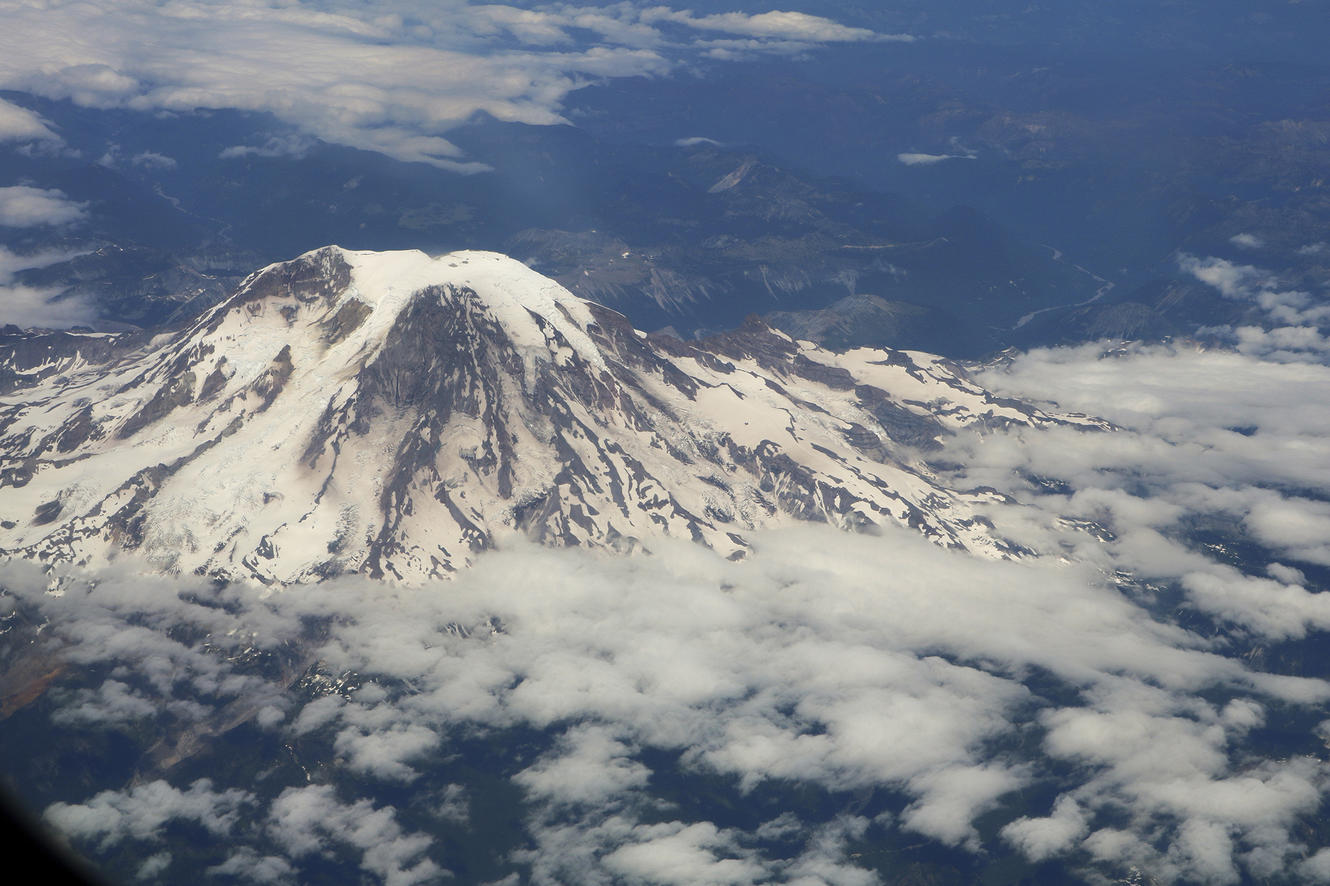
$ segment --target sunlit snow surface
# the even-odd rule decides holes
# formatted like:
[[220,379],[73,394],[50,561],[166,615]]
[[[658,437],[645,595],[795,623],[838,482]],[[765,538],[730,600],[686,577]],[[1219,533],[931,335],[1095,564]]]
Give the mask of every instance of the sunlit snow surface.
[[36,385],[0,397],[0,448],[22,474],[3,490],[12,514],[33,516],[0,524],[0,552],[96,567],[129,548],[167,571],[286,584],[355,571],[413,581],[449,574],[515,531],[565,545],[640,547],[658,536],[696,538],[727,555],[742,555],[748,530],[813,519],[847,527],[905,523],[949,545],[1000,555],[1004,544],[974,517],[990,493],[941,483],[914,447],[974,424],[1061,424],[1091,433],[1104,423],[995,398],[947,362],[926,354],[862,350],[836,355],[765,328],[714,349],[646,340],[618,315],[592,305],[512,259],[492,253],[458,252],[433,259],[420,252],[360,253],[330,247],[265,269],[185,331],[158,339],[108,366],[73,357]]

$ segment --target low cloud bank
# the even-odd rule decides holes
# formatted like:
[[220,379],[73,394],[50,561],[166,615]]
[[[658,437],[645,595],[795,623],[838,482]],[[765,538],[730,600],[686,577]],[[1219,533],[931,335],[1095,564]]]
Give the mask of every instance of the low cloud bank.
[[46,267],[76,257],[81,252],[70,250],[48,250],[25,254],[16,253],[4,247],[0,247],[0,325],[13,324],[23,328],[65,328],[90,322],[98,316],[95,307],[87,299],[79,297],[61,297],[66,290],[62,287],[47,287],[26,285],[17,280],[22,271]]
[[[1299,865],[1310,853],[1299,834],[1319,808],[1327,770],[1315,756],[1266,753],[1248,737],[1271,721],[1308,716],[1330,698],[1330,683],[1264,671],[1243,661],[1248,648],[1159,619],[1098,569],[1048,559],[995,563],[944,550],[902,529],[867,538],[809,527],[758,536],[756,557],[735,565],[689,543],[663,545],[652,556],[625,558],[531,548],[494,554],[448,585],[409,590],[347,578],[261,597],[254,589],[115,573],[59,580],[59,597],[46,593],[52,579],[27,563],[7,566],[4,583],[23,618],[47,623],[41,641],[68,667],[104,678],[50,691],[63,728],[161,733],[168,748],[192,746],[177,734],[215,736],[220,719],[329,754],[315,767],[302,760],[315,784],[177,783],[169,766],[147,785],[111,787],[83,801],[51,804],[47,820],[93,851],[133,840],[147,850],[169,849],[165,821],[192,820],[216,836],[214,868],[296,878],[319,846],[335,847],[383,882],[431,882],[451,861],[401,802],[402,793],[472,795],[480,788],[456,774],[470,741],[515,741],[505,776],[521,808],[522,837],[504,861],[533,882],[877,882],[854,858],[868,842],[920,834],[968,858],[1016,849],[1034,860],[1057,858],[1071,870],[1147,870],[1156,877],[1224,881],[1230,871]],[[792,784],[832,797],[897,797],[869,815],[804,808],[743,827],[662,793],[662,784],[700,779],[729,804]],[[292,679],[304,668],[327,675],[320,684]],[[1254,630],[1275,615],[1260,609],[1247,618]]]

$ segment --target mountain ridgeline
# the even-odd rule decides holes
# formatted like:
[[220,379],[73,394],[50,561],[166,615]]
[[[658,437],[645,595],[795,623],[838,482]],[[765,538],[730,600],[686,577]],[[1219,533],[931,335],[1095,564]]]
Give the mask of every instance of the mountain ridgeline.
[[816,520],[849,529],[904,523],[943,544],[999,556],[1010,548],[990,533],[980,511],[992,492],[948,489],[925,461],[944,435],[974,424],[1071,422],[1093,429],[1095,423],[991,396],[946,360],[919,353],[862,348],[834,354],[753,321],[733,332],[694,342],[639,332],[619,313],[582,299],[510,258],[492,253],[353,252],[330,246],[256,272],[233,295],[181,331],[152,337],[65,334],[17,338],[0,349],[0,554],[97,566],[128,551],[164,570],[283,585],[352,572],[412,583],[463,569],[480,552],[521,535],[546,544],[635,550],[662,536],[691,538],[733,558],[744,555],[749,529]]

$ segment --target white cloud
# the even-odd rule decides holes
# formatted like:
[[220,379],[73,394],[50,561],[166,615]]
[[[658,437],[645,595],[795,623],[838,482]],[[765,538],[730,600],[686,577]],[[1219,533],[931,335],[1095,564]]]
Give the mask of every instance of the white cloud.
[[1255,235],[1248,233],[1239,233],[1229,238],[1229,242],[1236,246],[1245,249],[1259,249],[1264,247],[1265,243],[1263,239]]
[[[1218,845],[1202,839],[1218,825],[1268,858],[1318,803],[1325,774],[1314,760],[1264,758],[1244,738],[1276,706],[1321,705],[1330,694],[1326,683],[1255,672],[1213,642],[1151,616],[1096,570],[1046,561],[995,563],[940,549],[902,529],[864,538],[821,528],[758,535],[752,560],[735,564],[684,542],[638,558],[520,548],[486,557],[446,588],[401,589],[344,578],[263,598],[249,590],[107,572],[92,589],[67,581],[59,598],[44,593],[52,578],[11,564],[5,584],[40,613],[75,665],[119,664],[118,681],[166,706],[179,700],[240,699],[256,713],[272,705],[265,681],[230,674],[221,648],[289,649],[305,618],[331,619],[329,635],[305,653],[334,673],[358,673],[361,688],[308,701],[289,727],[305,741],[330,741],[343,769],[393,781],[417,779],[449,754],[452,735],[515,728],[548,731],[554,744],[513,774],[528,803],[536,882],[605,882],[614,874],[671,882],[743,882],[816,869],[865,885],[844,838],[805,846],[795,862],[765,857],[745,832],[686,817],[649,825],[637,817],[652,801],[651,748],[676,756],[680,772],[746,791],[768,782],[803,784],[834,792],[884,787],[908,798],[884,824],[964,847],[983,848],[973,821],[1040,777],[1054,759],[1074,763],[1048,818],[1013,817],[1002,838],[1035,859],[1083,847],[1124,866],[1139,856],[1178,872],[1219,870]],[[284,854],[273,862],[261,847],[235,846],[226,864],[275,877],[334,844],[354,847],[367,871],[410,884],[436,875],[426,835],[408,832],[384,802],[318,785],[288,789],[272,803],[266,819]],[[128,831],[122,824],[84,820],[60,807],[51,819],[85,840]],[[1035,758],[992,755],[1034,721],[1048,736]],[[1143,818],[1113,838],[1091,823],[1114,804],[1143,809]],[[1023,685],[1030,672],[1044,673],[1068,690],[1056,706]],[[1276,617],[1285,600],[1253,597],[1243,623]],[[84,816],[124,804],[93,798]],[[206,636],[212,652],[180,640]],[[1234,842],[1227,864],[1244,865]]]
[[[1304,406],[1330,395],[1330,368],[1306,363],[1274,363],[1235,353],[1174,347],[1114,347],[1097,346],[1029,352],[1004,370],[985,373],[982,381],[1006,395],[1058,400],[1066,409],[1094,411],[1121,426],[1115,433],[1088,436],[1060,430],[1032,434],[1018,431],[979,438],[956,438],[949,458],[966,464],[954,482],[996,486],[1022,501],[1027,510],[995,509],[991,514],[1003,530],[1037,551],[1082,559],[1150,581],[1177,582],[1193,605],[1241,631],[1283,640],[1330,628],[1330,598],[1301,586],[1283,560],[1323,563],[1329,553],[1320,534],[1330,513],[1318,499],[1330,491],[1326,416]],[[1257,563],[1252,575],[1189,548],[1174,536],[1188,514],[1224,522],[1233,534],[1269,547],[1273,569]],[[1057,479],[1078,491],[1070,495],[1047,495],[1029,476]],[[1066,516],[1106,528],[1114,536],[1105,542],[1076,526],[1058,522]]]
[[73,258],[82,253],[73,251],[52,250],[24,255],[15,253],[4,247],[0,247],[0,325],[13,324],[23,328],[64,328],[92,322],[98,314],[95,308],[86,298],[61,297],[64,293],[63,288],[35,287],[16,283],[15,278],[21,271],[46,267]]
[[547,798],[556,803],[602,803],[619,794],[646,785],[650,772],[646,767],[632,759],[630,748],[614,736],[612,731],[600,726],[580,726],[565,733],[561,740],[563,752],[545,756],[533,766],[519,773],[513,780],[534,796]]
[[972,823],[979,814],[997,805],[998,798],[1024,786],[1028,780],[1028,775],[1000,765],[984,764],[951,767],[926,773],[912,780],[911,787],[920,792],[920,799],[904,811],[903,820],[906,827],[952,845],[963,844],[976,851],[982,846]]
[[183,792],[160,779],[122,791],[106,791],[98,794],[85,804],[55,803],[46,810],[45,818],[63,833],[108,847],[127,839],[150,841],[158,840],[165,825],[173,820],[191,820],[218,836],[227,835],[239,821],[241,809],[254,801],[252,795],[240,789],[213,791],[210,780],[200,779]]
[[149,168],[168,169],[175,169],[179,163],[173,158],[156,152],[146,151],[135,155],[131,159],[132,165]]
[[446,874],[431,859],[422,856],[433,840],[425,834],[405,832],[396,819],[396,811],[390,807],[375,808],[367,799],[348,804],[340,802],[331,786],[311,785],[303,788],[288,788],[272,802],[268,818],[270,833],[293,857],[298,858],[319,852],[330,843],[346,844],[361,851],[361,868],[377,877],[387,886],[404,886],[437,881]]
[[740,854],[731,835],[726,834],[710,823],[683,824],[677,821],[653,825],[639,825],[630,832],[627,843],[609,854],[603,861],[607,869],[632,881],[662,884],[666,886],[739,886],[763,879],[766,870],[751,858],[725,857]]
[[814,43],[878,41],[913,41],[913,36],[903,34],[887,35],[877,33],[868,29],[849,27],[823,17],[792,11],[774,11],[756,14],[730,13],[697,16],[690,11],[679,11],[660,6],[643,11],[642,20],[647,23],[666,21],[691,28],[754,37]]
[[287,157],[301,158],[315,145],[314,139],[298,134],[288,134],[269,137],[262,146],[246,146],[242,145],[227,147],[217,154],[222,159],[234,159],[252,156],[264,158]]
[[41,328],[60,329],[87,324],[96,319],[98,312],[88,300],[81,298],[61,298],[64,290],[60,288],[38,287],[0,283],[0,325],[13,324],[22,328]]
[[291,864],[281,857],[273,856],[261,856],[253,850],[247,848],[239,850],[224,861],[207,869],[207,874],[242,878],[254,882],[264,884],[289,881],[293,870]]
[[1317,882],[1330,882],[1330,847],[1320,850],[1300,865],[1300,873],[1310,880]]
[[788,882],[800,886],[877,886],[881,881],[875,872],[858,866],[850,857],[850,840],[862,840],[870,824],[868,820],[857,816],[843,815],[829,823],[816,829],[803,852],[785,867],[783,874]]
[[170,866],[173,856],[168,852],[160,852],[146,858],[140,865],[136,873],[136,879],[145,880],[156,878]]
[[0,98],[0,142],[11,141],[56,141],[60,140],[47,121],[34,112]]
[[389,780],[408,782],[414,780],[417,774],[408,764],[412,759],[419,758],[438,744],[438,736],[429,729],[413,724],[409,724],[383,729],[364,729],[349,727],[338,734],[335,745],[337,752],[347,755],[347,764],[351,769]]
[[1033,861],[1039,862],[1070,848],[1084,836],[1087,830],[1087,816],[1075,799],[1066,795],[1057,798],[1050,816],[1042,818],[1022,817],[1002,828],[1002,837]]
[[1272,563],[1267,566],[1267,573],[1273,578],[1289,585],[1301,585],[1306,581],[1305,576],[1302,571],[1290,566],[1280,563]]
[[[463,171],[483,170],[444,136],[479,110],[506,121],[540,124],[562,123],[561,102],[570,91],[606,78],[663,75],[713,46],[695,31],[735,35],[750,41],[747,52],[791,52],[828,42],[884,39],[872,32],[801,13],[730,14],[698,17],[662,7],[553,5],[528,9],[453,1],[427,4],[386,0],[358,3],[335,0],[316,9],[275,0],[211,3],[200,0],[62,0],[36,5],[19,0],[0,0],[7,27],[0,35],[0,86],[95,107],[127,107],[144,111],[228,108],[273,113],[312,137]],[[685,37],[662,32],[662,24],[684,25]],[[589,31],[595,39],[578,42]]]
[[1249,302],[1252,306],[1253,320],[1238,326],[1227,325],[1202,327],[1196,335],[1215,337],[1230,343],[1241,353],[1279,362],[1325,362],[1330,350],[1330,340],[1324,332],[1330,328],[1330,305],[1308,292],[1282,288],[1277,275],[1251,265],[1236,265],[1226,260],[1211,257],[1203,258],[1184,254],[1178,257],[1180,269],[1218,290],[1225,298]]
[[85,219],[87,204],[71,201],[63,191],[52,189],[44,189],[28,186],[0,187],[0,226],[19,227],[29,227],[47,225],[65,225]]
[[934,165],[951,159],[976,159],[973,154],[942,154],[912,153],[898,153],[897,158],[898,162],[908,166],[919,166]]
[[1218,289],[1227,298],[1251,298],[1256,288],[1270,279],[1270,275],[1251,265],[1237,265],[1227,260],[1214,258],[1201,258],[1185,254],[1179,257],[1179,265],[1182,270],[1193,275],[1199,280]]
[[64,701],[61,708],[52,716],[55,723],[117,723],[155,716],[160,708],[153,700],[133,691],[131,687],[117,680],[108,680],[96,690],[81,690],[72,700]]

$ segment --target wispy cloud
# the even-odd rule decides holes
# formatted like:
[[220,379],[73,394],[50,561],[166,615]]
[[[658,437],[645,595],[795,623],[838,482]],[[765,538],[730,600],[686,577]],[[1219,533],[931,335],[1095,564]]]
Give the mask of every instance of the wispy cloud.
[[304,156],[315,143],[313,139],[299,134],[284,134],[286,135],[268,137],[262,145],[238,145],[225,148],[217,154],[220,159],[235,159],[249,157],[273,158],[282,156],[299,158]]
[[131,157],[131,164],[139,167],[163,169],[175,169],[179,163],[173,158],[157,152],[143,151]]
[[694,29],[756,38],[811,43],[887,41],[908,42],[914,39],[910,34],[881,34],[865,28],[848,27],[827,18],[794,11],[773,11],[755,14],[733,12],[699,16],[690,11],[680,11],[660,6],[644,10],[640,18],[645,23],[669,22]]
[[925,166],[934,165],[948,160],[963,159],[976,159],[974,154],[939,154],[917,153],[901,153],[897,155],[898,162],[908,166]]

